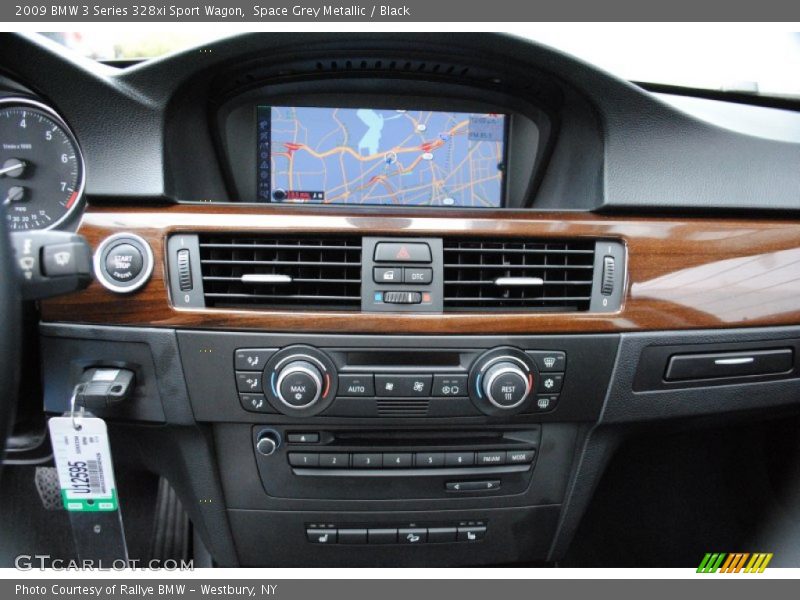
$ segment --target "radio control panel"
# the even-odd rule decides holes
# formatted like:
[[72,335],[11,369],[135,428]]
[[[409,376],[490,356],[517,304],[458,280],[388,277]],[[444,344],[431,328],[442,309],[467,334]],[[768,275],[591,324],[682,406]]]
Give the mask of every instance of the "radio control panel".
[[523,493],[528,486],[538,458],[542,435],[540,426],[454,430],[426,429],[379,430],[358,428],[304,429],[276,426],[255,426],[252,430],[253,451],[265,491],[270,495],[300,498],[444,498],[501,496]]

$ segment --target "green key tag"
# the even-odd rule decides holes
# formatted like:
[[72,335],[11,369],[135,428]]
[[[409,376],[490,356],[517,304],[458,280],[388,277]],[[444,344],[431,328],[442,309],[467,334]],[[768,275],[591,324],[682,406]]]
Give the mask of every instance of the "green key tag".
[[49,428],[64,508],[68,511],[84,512],[113,511],[118,510],[118,504],[106,422],[99,418],[84,416],[77,418],[70,416],[49,418]]

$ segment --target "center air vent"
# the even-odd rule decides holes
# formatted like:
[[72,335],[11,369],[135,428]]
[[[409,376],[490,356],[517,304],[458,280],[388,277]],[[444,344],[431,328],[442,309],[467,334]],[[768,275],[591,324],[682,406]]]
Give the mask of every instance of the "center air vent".
[[443,248],[444,268],[444,310],[518,309],[546,311],[588,311],[591,303],[594,268],[595,241],[551,241],[485,240],[479,241],[445,240]]
[[241,236],[206,234],[199,238],[204,298],[206,307],[253,307],[359,310],[361,301],[361,238],[317,237],[313,238]]

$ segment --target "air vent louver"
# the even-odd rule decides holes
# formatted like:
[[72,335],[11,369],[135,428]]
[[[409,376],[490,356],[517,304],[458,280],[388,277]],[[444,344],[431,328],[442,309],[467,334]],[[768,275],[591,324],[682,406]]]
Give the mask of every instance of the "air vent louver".
[[335,238],[331,237],[301,238],[221,235],[206,234],[200,236],[200,252],[205,303],[207,307],[284,308],[359,310],[361,299],[361,238]]
[[484,310],[489,309],[547,311],[587,311],[591,301],[595,244],[591,241],[548,241],[488,240],[476,241],[444,240],[444,310]]

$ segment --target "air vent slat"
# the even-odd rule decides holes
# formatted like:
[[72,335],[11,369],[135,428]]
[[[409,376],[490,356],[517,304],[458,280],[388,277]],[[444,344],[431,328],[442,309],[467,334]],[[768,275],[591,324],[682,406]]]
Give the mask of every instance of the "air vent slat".
[[200,236],[200,257],[205,303],[209,307],[280,308],[319,310],[360,310],[361,292],[361,238],[297,238],[244,235],[205,234]]
[[591,302],[594,267],[594,241],[586,240],[569,241],[491,240],[444,240],[444,310],[516,310],[551,312],[560,311],[588,311]]

